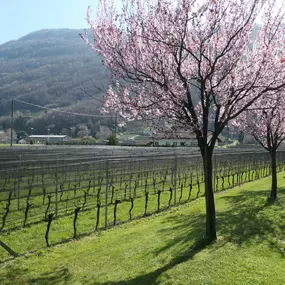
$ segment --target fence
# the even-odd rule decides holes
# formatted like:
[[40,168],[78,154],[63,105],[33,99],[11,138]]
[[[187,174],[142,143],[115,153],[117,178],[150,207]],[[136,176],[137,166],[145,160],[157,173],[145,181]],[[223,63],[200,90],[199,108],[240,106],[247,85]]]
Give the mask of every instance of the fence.
[[[160,154],[144,156],[128,157],[113,155],[106,159],[99,153],[91,155],[87,153],[83,155],[77,156],[72,153],[60,157],[57,151],[48,155],[39,152],[38,157],[34,153],[27,155],[19,155],[15,152],[12,158],[8,154],[8,160],[0,166],[0,231],[15,230],[19,228],[47,221],[52,217],[58,220],[67,216],[73,216],[76,224],[78,216],[88,216],[93,220],[93,229],[107,228],[120,223],[164,210],[174,205],[190,201],[204,195],[204,183],[202,163],[200,155],[175,154],[171,151],[170,155]],[[214,155],[213,162],[213,179],[214,191],[218,192],[271,174],[269,153],[258,152],[260,153],[219,153]],[[285,162],[285,152],[278,152],[277,157],[278,162],[277,167],[278,171],[284,170]]]

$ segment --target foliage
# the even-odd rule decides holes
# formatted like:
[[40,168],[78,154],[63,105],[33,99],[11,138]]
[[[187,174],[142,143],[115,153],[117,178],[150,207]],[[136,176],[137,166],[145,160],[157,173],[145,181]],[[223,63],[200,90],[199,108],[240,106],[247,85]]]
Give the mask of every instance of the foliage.
[[250,134],[256,139],[258,143],[270,153],[272,164],[272,180],[271,193],[270,198],[275,201],[277,197],[277,185],[276,162],[276,152],[281,143],[285,140],[285,116],[284,103],[285,103],[283,94],[280,94],[266,94],[259,100],[253,104],[252,108],[243,113],[232,122],[232,126],[243,132]]
[[29,136],[28,135],[25,131],[20,131],[18,132],[17,133],[17,141],[22,140],[20,139],[25,139]]
[[111,134],[108,138],[108,144],[111,145],[118,145],[119,143],[119,141],[116,135],[117,134]]
[[276,151],[285,138],[285,119],[284,98],[283,94],[276,94],[272,95],[268,94],[260,100],[254,103],[250,109],[243,113],[232,122],[233,129],[238,129],[239,131],[247,133],[252,135],[264,148],[270,152],[272,151]]
[[[264,2],[252,0],[247,3],[243,1],[220,1],[215,5],[210,1],[179,1],[176,5],[164,0],[149,2],[145,4],[141,1],[125,1],[123,11],[118,13],[110,1],[101,0],[96,23],[91,20],[91,8],[87,14],[87,20],[93,33],[94,41],[88,41],[88,35],[82,37],[96,52],[104,57],[104,63],[111,73],[113,79],[117,81],[115,86],[110,86],[105,107],[118,111],[124,118],[142,117],[152,119],[159,117],[167,117],[193,131],[199,138],[204,136],[204,123],[209,130],[204,118],[215,120],[215,126],[209,145],[213,144],[216,137],[222,130],[228,121],[242,112],[266,91],[277,90],[283,87],[284,64],[280,60],[280,50],[284,44],[283,40],[283,27],[278,25],[283,19],[281,14],[276,14],[272,7],[266,8],[262,18],[264,25],[256,29],[256,19],[261,13]],[[199,100],[197,107],[192,103],[193,93],[198,94]],[[121,79],[125,79],[129,84],[124,84]],[[267,82],[261,88],[260,82]],[[171,33],[165,27],[171,27]],[[272,77],[269,72],[276,75]]]

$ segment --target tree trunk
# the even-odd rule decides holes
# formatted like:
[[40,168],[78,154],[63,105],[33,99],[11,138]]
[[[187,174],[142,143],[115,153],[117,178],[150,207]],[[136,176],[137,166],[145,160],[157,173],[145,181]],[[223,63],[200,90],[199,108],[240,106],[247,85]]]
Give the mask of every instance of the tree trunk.
[[275,150],[271,150],[270,155],[271,153],[271,161],[272,175],[272,179],[271,190],[270,199],[273,201],[277,199],[277,179],[276,162],[276,150],[274,149]]
[[212,178],[212,158],[213,150],[211,150],[207,145],[202,153],[203,161],[204,172],[205,190],[206,213],[206,239],[209,243],[217,239],[216,232],[216,221],[215,206],[213,189]]

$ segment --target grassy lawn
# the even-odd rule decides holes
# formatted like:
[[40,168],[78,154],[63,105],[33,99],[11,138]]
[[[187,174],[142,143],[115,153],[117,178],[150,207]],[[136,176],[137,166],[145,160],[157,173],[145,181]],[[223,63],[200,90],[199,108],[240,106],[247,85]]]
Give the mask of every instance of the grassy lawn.
[[[19,147],[23,146],[21,147],[25,146],[25,147],[29,145],[27,144],[19,144],[13,143],[13,147]],[[0,144],[0,148],[10,148],[10,144],[8,143],[6,144]]]
[[[35,145],[27,144],[19,144],[13,143],[13,146],[11,147],[30,147],[43,146],[43,144],[33,144]],[[0,144],[0,148],[10,148],[10,144],[8,143],[6,144]]]
[[[115,284],[123,285],[142,284],[182,284],[285,284],[285,261],[283,252],[284,246],[279,240],[285,240],[285,182],[282,172],[279,176],[279,198],[275,204],[268,204],[266,200],[269,192],[270,178],[263,179],[220,193],[216,195],[218,241],[207,247],[198,244],[204,233],[204,202],[203,198],[156,215],[138,220],[74,241],[54,246],[48,249],[41,249],[22,257],[0,264],[0,284],[96,284],[100,285]],[[17,248],[24,247],[29,237],[21,238],[21,233],[17,232]]]

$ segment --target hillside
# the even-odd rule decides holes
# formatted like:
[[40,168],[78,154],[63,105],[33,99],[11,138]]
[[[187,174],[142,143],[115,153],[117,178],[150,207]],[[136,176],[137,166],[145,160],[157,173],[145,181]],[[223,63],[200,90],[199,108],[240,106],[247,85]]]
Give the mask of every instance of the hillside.
[[[78,36],[84,30],[62,29],[55,30],[43,30],[34,32],[23,37],[17,40],[0,45],[0,127],[7,128],[9,124],[8,119],[4,117],[10,114],[11,106],[11,96],[16,99],[51,108],[62,108],[66,111],[79,112],[83,112],[91,114],[99,114],[99,108],[101,104],[97,99],[102,99],[102,94],[96,86],[101,87],[106,87],[107,83],[107,72],[102,63],[102,59],[89,49]],[[54,113],[51,120],[47,120],[47,114],[38,108],[15,102],[15,111],[19,111],[23,112],[15,114],[23,118],[24,118],[27,129],[31,126],[31,122],[27,121],[33,117],[33,124],[37,123],[37,117],[41,120],[48,121],[45,125],[40,124],[39,129],[49,127],[56,124],[54,121]],[[57,128],[53,132],[57,132],[63,127],[68,128],[77,123],[87,123],[91,118],[71,118],[71,116],[65,116],[65,119],[71,123]],[[93,96],[88,96],[84,91],[84,89]],[[37,114],[36,120],[34,114]]]

